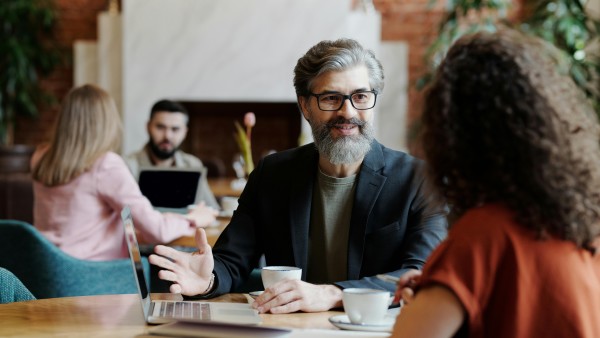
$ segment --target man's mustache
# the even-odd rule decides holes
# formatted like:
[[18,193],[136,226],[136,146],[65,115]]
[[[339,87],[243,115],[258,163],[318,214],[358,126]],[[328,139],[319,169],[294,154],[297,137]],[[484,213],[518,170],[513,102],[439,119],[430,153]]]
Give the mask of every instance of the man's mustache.
[[327,128],[333,128],[340,124],[351,124],[355,125],[359,127],[363,127],[367,122],[359,119],[355,117],[348,119],[347,119],[343,117],[338,117],[326,123]]

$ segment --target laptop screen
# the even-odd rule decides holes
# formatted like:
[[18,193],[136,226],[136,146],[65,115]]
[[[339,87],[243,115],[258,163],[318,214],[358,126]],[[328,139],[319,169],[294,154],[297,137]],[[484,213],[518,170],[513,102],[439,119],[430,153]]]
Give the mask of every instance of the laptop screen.
[[148,284],[145,277],[144,268],[134,228],[133,221],[129,207],[125,206],[121,212],[121,216],[125,233],[125,238],[128,248],[133,268],[135,271],[135,276],[137,280],[138,290],[143,302],[144,315],[147,316],[148,309],[149,305],[145,304],[150,302],[150,299],[148,289]]
[[197,170],[184,170],[154,169],[141,169],[138,182],[142,194],[147,197],[154,207],[171,208],[185,208],[192,204],[196,204],[196,197],[201,175],[201,171]]

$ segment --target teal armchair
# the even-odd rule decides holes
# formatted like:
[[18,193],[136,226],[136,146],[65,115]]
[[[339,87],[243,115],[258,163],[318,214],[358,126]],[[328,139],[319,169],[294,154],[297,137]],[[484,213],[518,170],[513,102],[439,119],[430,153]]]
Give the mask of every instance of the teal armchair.
[[35,298],[32,293],[28,290],[16,276],[9,271],[3,268],[0,268],[0,304],[15,302],[25,301],[30,300],[34,300]]
[[[0,220],[0,266],[14,273],[36,298],[48,298],[89,295],[137,293],[137,288],[130,259],[123,259],[108,261],[88,261],[75,258],[65,253],[44,237],[31,225],[22,221],[8,220]],[[148,262],[146,258],[143,262],[148,267]]]

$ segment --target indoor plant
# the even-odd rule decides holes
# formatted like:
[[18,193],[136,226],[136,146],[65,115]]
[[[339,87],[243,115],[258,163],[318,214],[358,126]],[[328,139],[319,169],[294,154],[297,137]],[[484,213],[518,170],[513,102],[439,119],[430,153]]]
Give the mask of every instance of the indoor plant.
[[456,0],[447,2],[445,14],[440,24],[437,37],[429,48],[426,57],[430,69],[419,81],[417,85],[420,89],[428,83],[434,70],[442,59],[451,44],[463,34],[480,30],[495,31],[499,25],[505,25],[513,27],[540,37],[552,43],[562,51],[564,62],[571,76],[594,105],[596,111],[600,116],[600,91],[598,87],[600,79],[600,64],[599,47],[600,20],[589,15],[585,8],[585,1],[579,0],[522,0],[522,11],[513,14],[509,20],[509,15],[512,4],[510,0]]
[[234,137],[239,148],[240,152],[242,158],[244,171],[247,177],[254,168],[254,164],[252,156],[251,139],[251,129],[255,126],[256,122],[256,118],[254,112],[247,112],[244,117],[244,122],[245,130],[236,120],[234,123],[236,130]]
[[13,141],[13,133],[16,116],[38,116],[38,104],[54,99],[40,87],[39,77],[49,74],[60,61],[60,53],[52,37],[57,18],[54,3],[50,0],[13,0],[1,2],[0,8],[0,145],[11,145]]

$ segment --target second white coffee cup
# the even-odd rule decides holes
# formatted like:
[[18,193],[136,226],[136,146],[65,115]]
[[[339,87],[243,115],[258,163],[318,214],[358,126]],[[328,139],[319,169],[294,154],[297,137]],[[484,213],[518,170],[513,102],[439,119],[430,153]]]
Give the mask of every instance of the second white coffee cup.
[[344,310],[352,323],[355,324],[363,324],[370,325],[379,324],[384,321],[388,308],[390,298],[390,294],[388,291],[364,288],[348,288],[343,290],[343,302]]
[[225,196],[221,198],[221,204],[223,211],[224,215],[231,216],[238,206],[238,198],[236,197]]
[[267,266],[262,268],[261,273],[262,282],[265,289],[278,282],[284,280],[296,280],[301,279],[302,273],[302,269],[297,267],[287,266]]

